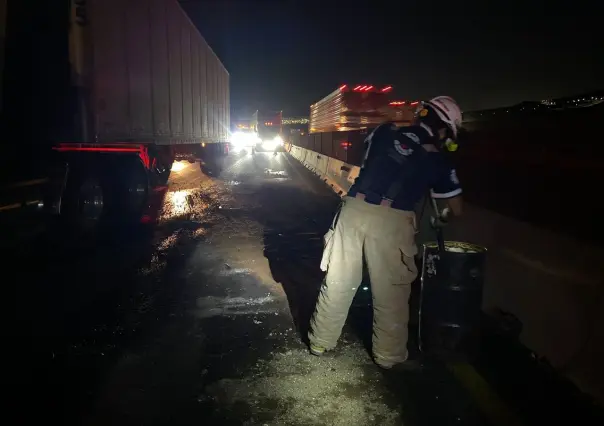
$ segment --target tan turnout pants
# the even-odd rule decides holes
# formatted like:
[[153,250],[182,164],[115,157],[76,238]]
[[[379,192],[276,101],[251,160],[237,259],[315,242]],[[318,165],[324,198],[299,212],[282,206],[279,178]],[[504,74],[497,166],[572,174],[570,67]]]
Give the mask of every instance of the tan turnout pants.
[[404,362],[407,356],[408,321],[411,284],[418,274],[414,259],[417,249],[415,242],[415,212],[396,210],[388,207],[370,204],[358,198],[345,197],[335,227],[326,236],[326,246],[323,254],[322,269],[327,271],[312,319],[309,339],[312,344],[329,349],[334,348],[340,335],[354,296],[362,280],[364,256],[370,277],[374,311],[373,330],[373,354],[377,362],[388,364]]

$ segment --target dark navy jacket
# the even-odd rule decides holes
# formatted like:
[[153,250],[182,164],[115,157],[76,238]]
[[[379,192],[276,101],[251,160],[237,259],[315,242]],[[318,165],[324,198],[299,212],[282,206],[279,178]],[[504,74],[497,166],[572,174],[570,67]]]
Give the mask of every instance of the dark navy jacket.
[[454,169],[442,152],[427,152],[421,145],[438,143],[427,126],[414,126],[398,128],[393,123],[384,123],[376,128],[365,140],[365,159],[360,173],[347,195],[354,197],[358,193],[364,193],[366,202],[378,204],[384,199],[391,200],[393,208],[412,211],[424,195],[430,190],[434,198],[449,198],[461,194],[462,190]]

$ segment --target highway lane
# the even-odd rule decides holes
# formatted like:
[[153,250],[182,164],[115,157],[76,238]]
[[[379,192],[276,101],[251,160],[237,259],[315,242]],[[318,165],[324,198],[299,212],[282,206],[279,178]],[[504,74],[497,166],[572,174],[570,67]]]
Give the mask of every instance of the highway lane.
[[231,155],[220,172],[214,169],[214,177],[204,174],[198,164],[175,163],[167,187],[155,194],[158,210],[156,226],[149,230],[126,230],[80,242],[53,240],[42,241],[24,257],[5,256],[12,304],[8,337],[12,366],[8,379],[21,416],[36,415],[29,409],[32,400],[51,417],[85,425],[167,424],[382,425],[464,425],[503,424],[501,419],[516,419],[515,411],[506,405],[470,365],[453,366],[422,359],[419,368],[404,372],[383,372],[374,366],[366,349],[371,336],[370,290],[361,285],[338,350],[321,359],[310,356],[302,340],[322,276],[318,267],[324,234],[339,199],[317,179],[285,154]]
[[[9,333],[10,347],[19,348],[11,357],[15,368],[9,374],[16,406],[43,393],[39,405],[54,417],[82,424],[269,424],[277,425],[330,424],[420,424],[480,424],[481,415],[464,390],[442,366],[427,367],[421,372],[385,374],[374,366],[364,345],[370,338],[369,291],[360,292],[338,352],[321,359],[310,356],[301,340],[322,276],[318,268],[323,236],[339,199],[299,165],[284,155],[230,156],[218,177],[205,176],[198,164],[175,163],[167,189],[156,194],[161,201],[158,222],[151,232],[130,231],[81,242],[43,241],[23,258],[12,258],[10,271],[18,277],[11,294],[15,301]],[[21,416],[35,415],[24,409]]]

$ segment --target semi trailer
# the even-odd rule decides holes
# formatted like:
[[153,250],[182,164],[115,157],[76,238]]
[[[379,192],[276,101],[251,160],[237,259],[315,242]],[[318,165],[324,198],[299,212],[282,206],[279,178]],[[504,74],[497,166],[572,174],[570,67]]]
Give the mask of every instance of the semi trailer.
[[53,200],[46,206],[53,212],[72,219],[135,218],[141,215],[149,203],[150,189],[166,180],[175,157],[213,162],[228,153],[230,128],[229,74],[220,60],[176,0],[1,0],[0,14],[6,21],[2,42],[2,113],[0,124],[4,177],[11,178],[26,158],[41,157],[53,164],[49,178],[54,184]]

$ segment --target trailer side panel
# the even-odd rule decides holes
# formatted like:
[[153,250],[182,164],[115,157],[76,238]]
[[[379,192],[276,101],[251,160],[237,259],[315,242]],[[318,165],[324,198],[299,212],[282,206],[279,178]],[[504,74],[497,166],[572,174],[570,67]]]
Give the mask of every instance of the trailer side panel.
[[149,6],[148,0],[131,0],[124,2],[123,7],[126,12],[127,67],[129,86],[130,139],[151,140],[153,136],[152,96],[150,51],[151,47],[150,29],[149,25],[150,19]]
[[192,58],[191,68],[192,90],[191,89],[192,103],[193,135],[195,139],[201,140],[201,104],[200,81],[200,54],[199,39],[196,37],[191,37],[191,60]]
[[192,64],[191,55],[191,28],[187,25],[187,21],[183,15],[181,18],[181,37],[182,79],[183,113],[183,129],[185,139],[193,138],[193,114],[192,99],[191,62]]
[[160,144],[190,144],[227,141],[228,135],[228,72],[176,0],[90,0],[92,31],[89,39],[77,40],[87,46],[91,59],[90,86],[92,90],[91,113],[93,125],[92,139],[99,143],[129,141],[152,142]]
[[[95,137],[99,140],[122,140],[130,138],[129,82],[127,70],[127,50],[124,42],[126,31],[126,23],[125,10],[119,7],[119,0],[105,0],[92,3],[90,13],[95,18],[90,20],[92,27],[92,37],[94,41],[93,58],[93,93]],[[71,22],[72,27],[78,23]]]
[[151,52],[153,109],[154,131],[154,137],[159,140],[169,140],[171,135],[170,118],[170,73],[168,43],[168,27],[166,19],[166,0],[150,0],[151,15],[150,18],[151,38],[150,42],[152,47]]

